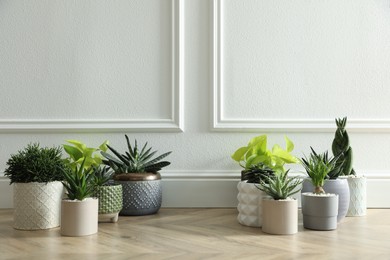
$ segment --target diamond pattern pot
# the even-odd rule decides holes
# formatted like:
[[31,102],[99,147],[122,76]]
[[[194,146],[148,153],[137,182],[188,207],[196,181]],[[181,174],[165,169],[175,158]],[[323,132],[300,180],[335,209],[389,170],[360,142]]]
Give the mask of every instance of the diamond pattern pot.
[[246,226],[257,227],[262,227],[262,201],[266,194],[257,188],[254,183],[247,183],[247,181],[240,181],[237,186],[238,190],[238,196],[237,194],[238,204],[237,208],[239,213],[237,219],[239,223]]

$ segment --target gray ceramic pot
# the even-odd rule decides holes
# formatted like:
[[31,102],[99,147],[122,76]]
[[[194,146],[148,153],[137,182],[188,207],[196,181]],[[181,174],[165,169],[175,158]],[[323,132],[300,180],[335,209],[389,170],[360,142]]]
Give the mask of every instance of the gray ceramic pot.
[[[323,188],[324,189],[326,193],[331,193],[340,195],[338,197],[339,200],[338,205],[338,214],[337,221],[339,222],[346,216],[349,206],[350,197],[350,193],[348,183],[346,179],[342,179],[338,178],[340,179],[325,180],[325,182]],[[303,183],[302,193],[307,192],[313,192],[314,188],[313,184],[311,183],[310,179],[306,179]]]
[[162,200],[162,193],[161,176],[158,172],[157,174],[151,173],[131,173],[127,174],[123,174],[116,177],[115,183],[122,185],[123,195],[123,207],[121,211],[120,210],[120,215],[136,216],[153,214],[157,213],[161,206]]
[[301,194],[302,209],[303,219],[303,224],[304,228],[316,230],[333,230],[337,228],[338,201],[338,195],[334,194],[319,196],[315,196],[310,192],[306,192]]

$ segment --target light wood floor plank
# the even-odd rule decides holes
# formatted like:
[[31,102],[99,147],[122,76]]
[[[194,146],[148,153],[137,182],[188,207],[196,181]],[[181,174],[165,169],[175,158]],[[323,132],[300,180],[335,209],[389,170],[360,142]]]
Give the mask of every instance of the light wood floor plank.
[[276,236],[262,233],[261,229],[242,226],[236,221],[237,213],[236,209],[161,209],[159,213],[155,215],[136,217],[129,217],[121,216],[118,223],[100,223],[98,234],[85,237],[61,237],[59,228],[42,231],[19,231],[12,228],[12,210],[4,210],[0,211],[0,259],[75,259],[79,260],[90,259],[187,259],[288,259],[315,260],[326,259],[390,259],[390,209],[370,209],[367,216],[363,217],[345,218],[335,231],[314,231],[303,229],[301,218],[299,220],[299,230],[298,234],[286,236]]

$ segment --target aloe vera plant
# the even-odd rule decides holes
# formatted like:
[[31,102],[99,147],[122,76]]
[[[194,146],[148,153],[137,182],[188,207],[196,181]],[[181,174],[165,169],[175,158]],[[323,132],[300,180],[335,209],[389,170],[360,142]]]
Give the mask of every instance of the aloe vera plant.
[[345,128],[347,121],[347,117],[336,119],[335,120],[337,128],[334,139],[332,143],[332,149],[333,155],[339,157],[339,162],[340,166],[339,171],[339,175],[356,175],[356,174],[352,166],[353,160],[353,152],[350,146],[349,137],[347,132]]
[[265,176],[264,179],[266,180],[260,180],[260,183],[256,187],[264,192],[275,200],[281,200],[286,199],[291,196],[297,193],[302,189],[298,187],[302,184],[302,180],[297,176],[292,177],[288,177],[288,171],[270,176]]

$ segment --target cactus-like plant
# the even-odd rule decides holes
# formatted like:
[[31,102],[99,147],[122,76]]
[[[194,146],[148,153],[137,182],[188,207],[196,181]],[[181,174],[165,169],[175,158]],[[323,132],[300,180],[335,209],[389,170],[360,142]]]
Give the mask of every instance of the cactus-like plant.
[[347,117],[336,119],[335,120],[337,128],[334,139],[332,143],[332,152],[335,157],[339,157],[338,161],[340,166],[339,175],[356,175],[356,174],[352,166],[353,160],[353,154],[352,149],[350,146],[349,137],[347,132],[345,129],[347,121]]
[[242,171],[241,178],[242,181],[247,181],[247,183],[258,183],[261,181],[259,180],[267,181],[266,177],[270,177],[274,175],[274,171],[263,163],[257,163],[259,164],[249,166],[249,169],[246,169]]
[[328,153],[329,152],[325,152],[321,154],[317,154],[311,146],[312,152],[308,159],[307,157],[301,158],[301,162],[310,178],[312,183],[315,188],[313,193],[317,194],[326,193],[323,188],[325,178],[329,178],[328,173],[335,169],[337,167],[337,163],[338,157],[329,158]]
[[121,154],[115,149],[107,144],[107,148],[117,157],[115,157],[105,152],[101,152],[104,158],[103,163],[109,166],[116,174],[133,173],[156,173],[164,167],[170,165],[169,161],[160,161],[172,152],[167,152],[157,157],[153,158],[154,154],[158,151],[151,151],[152,148],[147,148],[147,142],[140,151],[138,147],[136,139],[135,142],[134,148],[131,144],[127,135],[125,136],[127,143],[128,150],[125,154]]
[[302,181],[298,176],[288,178],[288,171],[276,174],[272,176],[266,176],[264,177],[266,181],[260,179],[260,183],[256,187],[270,196],[275,200],[281,200],[286,199],[291,196],[297,193],[302,189],[297,186],[301,185]]

